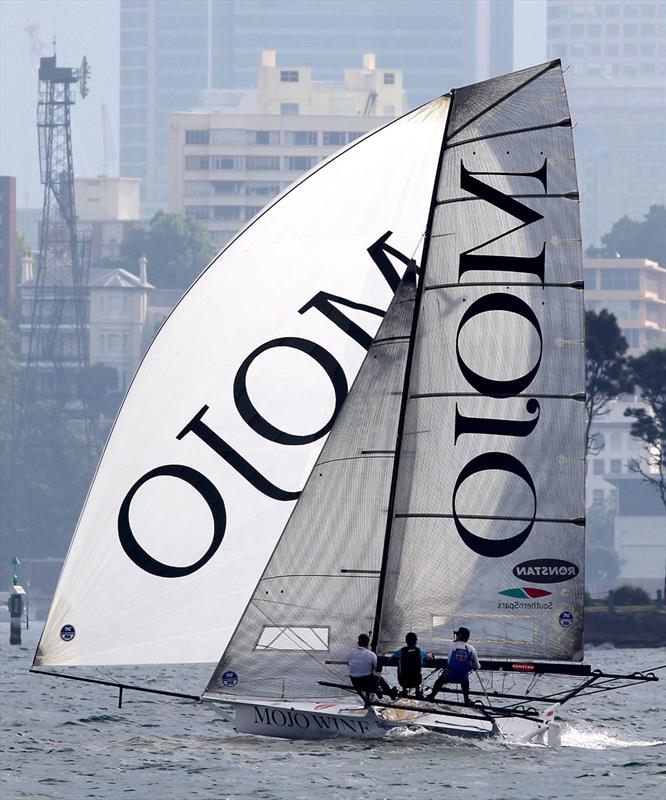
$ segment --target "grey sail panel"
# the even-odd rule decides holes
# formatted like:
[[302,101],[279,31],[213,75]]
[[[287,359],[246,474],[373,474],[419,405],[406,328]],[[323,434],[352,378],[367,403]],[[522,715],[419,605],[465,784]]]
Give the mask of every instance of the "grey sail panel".
[[411,269],[401,283],[327,441],[250,602],[208,686],[207,692],[241,696],[314,698],[334,696],[336,691],[318,686],[319,680],[345,681],[346,667],[326,662],[344,661],[360,630],[370,631],[373,625],[400,406],[415,294],[414,273]]
[[546,66],[455,92],[426,257],[408,392],[385,579],[378,649],[389,653],[401,644],[405,630],[415,630],[426,647],[444,650],[454,628],[466,624],[484,656],[572,660],[582,659],[584,531],[584,405],[582,261],[574,157],[570,127],[558,124],[569,117],[560,66]]

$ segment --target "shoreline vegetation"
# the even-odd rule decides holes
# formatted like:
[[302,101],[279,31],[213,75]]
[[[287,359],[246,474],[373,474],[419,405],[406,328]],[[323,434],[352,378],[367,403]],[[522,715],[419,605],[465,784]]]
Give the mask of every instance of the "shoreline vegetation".
[[666,607],[650,605],[632,606],[616,606],[610,611],[607,606],[585,606],[585,628],[584,639],[585,645],[596,645],[611,644],[619,648],[650,648],[666,646]]

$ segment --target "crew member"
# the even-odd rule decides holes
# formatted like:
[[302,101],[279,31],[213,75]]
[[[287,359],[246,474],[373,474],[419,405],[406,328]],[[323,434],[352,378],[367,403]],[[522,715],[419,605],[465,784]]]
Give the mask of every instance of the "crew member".
[[351,683],[357,691],[376,694],[381,699],[386,692],[394,701],[397,697],[397,689],[393,688],[380,676],[374,673],[378,664],[376,654],[369,649],[370,640],[368,634],[362,633],[358,636],[358,646],[349,652],[347,661]]
[[437,694],[443,687],[445,683],[460,683],[465,704],[469,705],[469,672],[480,669],[480,665],[476,649],[468,643],[470,632],[466,627],[461,627],[454,633],[455,639],[449,650],[448,657],[448,666],[437,679],[426,700],[434,700]]
[[401,686],[400,697],[408,697],[410,689],[415,689],[415,698],[424,699],[421,688],[422,680],[421,667],[428,659],[432,657],[432,653],[424,653],[417,645],[417,634],[410,632],[405,637],[406,645],[393,654],[399,659],[398,670],[398,680]]

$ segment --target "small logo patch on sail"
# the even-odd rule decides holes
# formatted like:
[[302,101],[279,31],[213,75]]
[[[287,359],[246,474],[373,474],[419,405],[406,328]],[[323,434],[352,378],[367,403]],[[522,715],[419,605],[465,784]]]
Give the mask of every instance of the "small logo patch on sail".
[[551,595],[551,592],[536,588],[528,587],[522,588],[513,588],[499,591],[499,594],[511,597],[520,598],[539,598]]

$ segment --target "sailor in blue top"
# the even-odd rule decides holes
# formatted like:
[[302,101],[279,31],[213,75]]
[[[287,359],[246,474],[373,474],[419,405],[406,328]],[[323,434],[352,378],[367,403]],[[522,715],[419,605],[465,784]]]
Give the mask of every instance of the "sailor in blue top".
[[439,676],[426,700],[434,700],[437,694],[443,687],[445,683],[460,683],[465,704],[469,705],[469,672],[480,669],[480,663],[474,646],[467,644],[470,637],[470,632],[466,627],[461,627],[454,632],[455,640],[450,647],[448,655],[448,664],[446,670]]
[[398,668],[398,678],[401,688],[400,697],[408,697],[410,689],[415,689],[415,698],[424,699],[421,688],[422,680],[421,667],[428,659],[432,657],[432,653],[424,653],[417,645],[417,634],[410,632],[405,636],[406,646],[396,651],[393,655],[399,659]]

